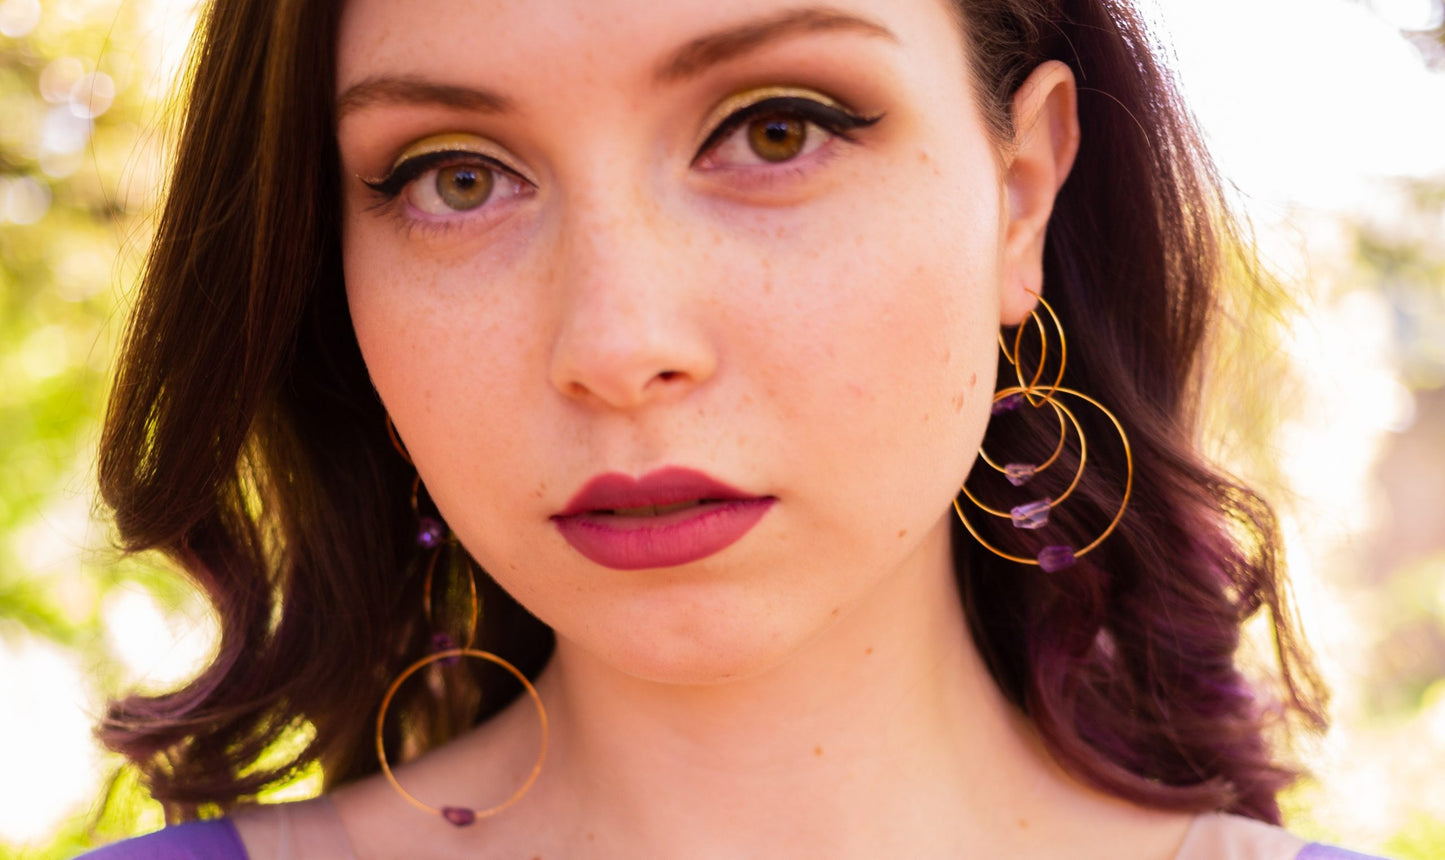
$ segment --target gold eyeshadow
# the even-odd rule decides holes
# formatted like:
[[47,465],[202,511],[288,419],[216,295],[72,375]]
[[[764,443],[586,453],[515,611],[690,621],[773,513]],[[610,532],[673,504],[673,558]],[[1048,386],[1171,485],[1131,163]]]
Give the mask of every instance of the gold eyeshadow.
[[495,148],[495,144],[485,138],[476,135],[464,133],[445,133],[427,137],[409,145],[393,162],[386,175],[377,179],[360,178],[369,185],[381,184],[402,165],[411,159],[439,152],[456,151],[466,151],[485,155]]
[[846,106],[818,91],[800,87],[778,86],[769,86],[746,90],[727,97],[709,113],[706,120],[702,125],[703,137],[737,111],[766,100],[777,98],[799,98],[811,100],[844,112],[851,112]]

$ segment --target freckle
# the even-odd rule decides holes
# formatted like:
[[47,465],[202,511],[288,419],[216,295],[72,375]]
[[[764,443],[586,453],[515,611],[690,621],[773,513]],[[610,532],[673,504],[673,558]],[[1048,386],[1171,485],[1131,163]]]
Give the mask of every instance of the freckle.
[[823,754],[823,748],[820,746],[814,748],[814,755],[820,758]]
[[595,841],[595,834],[589,832],[587,835],[587,839],[590,843]]
[[1019,828],[1026,829],[1030,826],[1026,819],[1019,819],[1017,823]]
[[964,395],[958,394],[952,398],[952,404],[956,412],[962,411],[965,401]]
[[970,374],[969,387],[971,389],[975,388],[977,384],[978,378],[977,371]]
[[839,616],[840,612],[839,608],[834,608],[831,612],[831,617],[835,617]]
[[898,537],[901,538],[905,537],[908,534],[907,529],[903,529],[898,532]]
[[871,646],[865,649],[865,655],[871,656],[874,652],[874,648]]

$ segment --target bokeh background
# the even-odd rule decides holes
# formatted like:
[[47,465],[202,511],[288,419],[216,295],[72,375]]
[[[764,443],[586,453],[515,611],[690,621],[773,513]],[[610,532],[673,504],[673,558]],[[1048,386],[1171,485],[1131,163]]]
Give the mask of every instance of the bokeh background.
[[[1263,489],[1284,516],[1290,566],[1303,621],[1335,692],[1333,732],[1294,749],[1315,774],[1288,795],[1289,824],[1306,835],[1403,858],[1445,858],[1445,55],[1444,0],[1141,0],[1254,234],[1260,260],[1285,288],[1277,295],[1232,295],[1212,377],[1209,447],[1221,463]],[[94,452],[109,369],[164,177],[170,99],[196,15],[192,0],[0,0],[0,858],[67,858],[93,844],[161,825],[160,814],[92,743],[89,731],[107,696],[128,688],[166,689],[196,670],[212,647],[211,619],[183,581],[154,560],[119,559],[93,491]]]

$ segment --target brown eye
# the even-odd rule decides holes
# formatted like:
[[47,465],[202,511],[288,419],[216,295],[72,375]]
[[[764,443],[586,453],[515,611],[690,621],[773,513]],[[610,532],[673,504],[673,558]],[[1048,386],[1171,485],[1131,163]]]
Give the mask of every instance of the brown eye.
[[492,170],[474,165],[456,165],[439,169],[436,176],[435,187],[438,196],[445,206],[455,211],[465,211],[474,209],[487,201],[491,195],[495,181]]
[[754,154],[766,161],[775,163],[789,160],[798,156],[804,149],[807,139],[807,122],[799,119],[774,116],[757,119],[750,123],[747,130],[750,148]]

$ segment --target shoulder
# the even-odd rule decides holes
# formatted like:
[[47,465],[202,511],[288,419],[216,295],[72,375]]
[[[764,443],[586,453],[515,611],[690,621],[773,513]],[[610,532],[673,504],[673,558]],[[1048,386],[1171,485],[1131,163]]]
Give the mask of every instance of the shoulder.
[[191,822],[166,828],[156,832],[109,845],[83,855],[86,860],[248,860],[248,856],[233,824],[227,818],[209,821]]
[[1379,858],[1316,843],[1309,843],[1281,828],[1239,816],[1220,814],[1199,815],[1193,823],[1175,860],[1384,860]]

